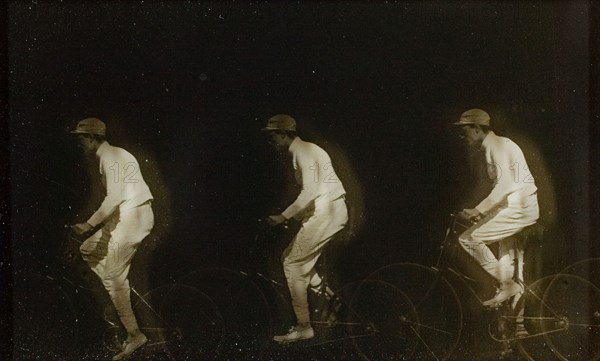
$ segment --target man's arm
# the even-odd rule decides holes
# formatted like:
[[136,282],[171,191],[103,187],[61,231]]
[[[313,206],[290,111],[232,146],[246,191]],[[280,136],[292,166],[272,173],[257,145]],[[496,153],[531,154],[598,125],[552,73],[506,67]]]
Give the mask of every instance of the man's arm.
[[267,218],[267,221],[270,226],[274,226],[278,225],[287,221],[287,220],[284,216],[280,214],[281,215],[272,215]]
[[94,227],[88,223],[86,221],[85,223],[81,223],[73,225],[72,228],[74,232],[78,235],[83,235],[87,233],[92,231]]

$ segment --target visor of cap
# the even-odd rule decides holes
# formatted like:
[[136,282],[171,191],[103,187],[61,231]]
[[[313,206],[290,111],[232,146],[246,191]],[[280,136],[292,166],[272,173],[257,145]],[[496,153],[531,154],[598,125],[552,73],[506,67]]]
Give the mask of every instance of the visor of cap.
[[452,123],[454,124],[452,125],[464,125],[479,124],[473,121],[463,120],[460,121]]

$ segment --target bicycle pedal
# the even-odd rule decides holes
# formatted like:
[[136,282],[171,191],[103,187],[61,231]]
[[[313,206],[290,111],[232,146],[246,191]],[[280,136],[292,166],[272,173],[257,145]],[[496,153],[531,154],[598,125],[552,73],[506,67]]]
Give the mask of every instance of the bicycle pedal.
[[337,324],[337,319],[334,317],[328,317],[330,318],[325,318],[323,321],[317,322],[317,325],[321,327],[322,328],[332,328],[336,326]]
[[518,323],[515,330],[515,338],[519,339],[520,338],[525,338],[531,335],[528,332],[523,323]]
[[512,348],[509,347],[499,352],[499,359],[504,359],[504,357],[508,356],[512,356],[514,352]]
[[365,331],[370,333],[373,332],[378,332],[378,330],[375,324],[370,322],[368,324],[364,325],[365,327]]

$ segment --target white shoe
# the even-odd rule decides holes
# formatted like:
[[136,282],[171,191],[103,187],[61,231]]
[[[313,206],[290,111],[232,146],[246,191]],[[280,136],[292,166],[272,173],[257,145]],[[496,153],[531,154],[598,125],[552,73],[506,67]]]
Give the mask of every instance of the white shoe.
[[123,351],[119,353],[112,358],[113,361],[123,360],[130,356],[132,353],[144,345],[148,341],[147,337],[143,334],[139,334],[139,335],[133,338],[126,341],[124,347]]
[[286,335],[282,335],[274,336],[273,339],[275,341],[283,344],[297,341],[302,340],[310,339],[314,337],[314,329],[310,326],[303,327],[297,326],[292,327]]
[[484,302],[483,301],[483,306],[492,307],[496,307],[503,302],[518,294],[523,292],[523,287],[518,283],[513,280],[507,281],[502,281],[500,288],[494,297]]

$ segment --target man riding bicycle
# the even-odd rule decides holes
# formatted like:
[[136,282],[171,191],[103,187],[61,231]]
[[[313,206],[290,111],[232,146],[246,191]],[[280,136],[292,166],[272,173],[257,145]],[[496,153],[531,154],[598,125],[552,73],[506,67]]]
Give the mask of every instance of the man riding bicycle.
[[[315,336],[310,321],[307,288],[319,289],[322,280],[314,267],[326,244],[345,227],[348,220],[348,213],[345,201],[346,192],[335,172],[330,158],[325,150],[313,143],[304,141],[297,136],[295,119],[288,115],[279,114],[270,118],[263,130],[268,136],[269,142],[278,150],[286,153],[292,158],[296,182],[303,187],[295,201],[280,214],[271,215],[267,220],[272,227],[294,218],[301,220],[300,230],[283,253],[283,266],[297,323],[287,334],[274,336],[274,342],[286,343],[309,339]],[[333,293],[329,288],[326,292],[333,297]]]
[[[490,115],[481,109],[472,109],[463,113],[455,125],[460,127],[462,137],[469,146],[484,152],[487,165],[487,176],[494,181],[494,186],[489,195],[473,208],[463,210],[459,215],[465,220],[476,220],[475,224],[459,236],[459,243],[483,268],[487,272],[498,281],[498,290],[494,297],[484,302],[484,306],[494,306],[522,292],[522,286],[514,280],[513,269],[509,252],[511,248],[504,240],[536,222],[539,217],[539,211],[537,197],[537,188],[522,151],[519,146],[509,139],[495,134],[490,128]],[[497,258],[487,246],[500,241]]]

